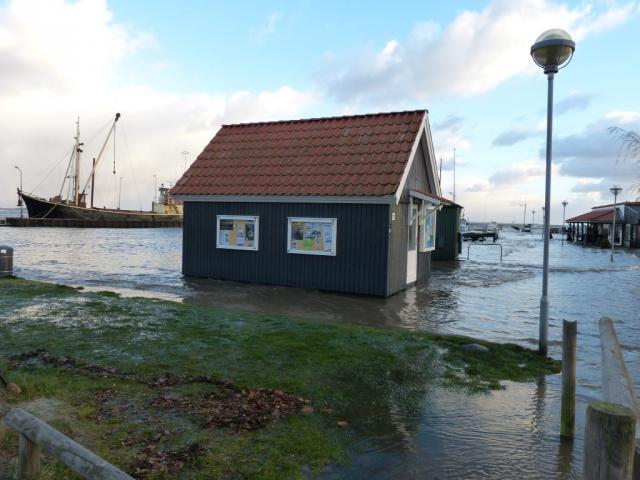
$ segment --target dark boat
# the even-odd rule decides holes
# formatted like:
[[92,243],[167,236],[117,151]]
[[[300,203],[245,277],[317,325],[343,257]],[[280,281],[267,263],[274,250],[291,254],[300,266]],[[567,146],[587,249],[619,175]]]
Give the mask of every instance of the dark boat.
[[[93,227],[109,226],[100,222],[131,222],[146,226],[155,223],[160,223],[164,224],[174,222],[181,225],[182,219],[182,205],[174,201],[168,193],[168,188],[160,187],[160,202],[153,202],[153,211],[145,211],[99,208],[93,206],[95,178],[95,173],[110,138],[114,133],[121,114],[117,113],[111,127],[98,156],[94,159],[92,169],[83,188],[80,188],[80,158],[83,144],[80,140],[79,120],[77,124],[77,130],[74,147],[59,195],[48,199],[42,198],[18,189],[18,195],[27,207],[29,219],[54,219],[76,221],[80,220],[94,222]],[[73,180],[73,185],[68,186],[70,191],[73,187],[73,193],[66,199],[61,198],[67,179]],[[87,197],[86,190],[90,187],[91,194],[89,207],[86,202]]]
[[79,220],[114,221],[182,221],[182,215],[176,208],[176,213],[172,214],[168,213],[158,213],[150,211],[141,211],[87,207],[81,202],[79,206],[60,201],[48,200],[17,190],[24,202],[28,212],[29,218],[41,218]]

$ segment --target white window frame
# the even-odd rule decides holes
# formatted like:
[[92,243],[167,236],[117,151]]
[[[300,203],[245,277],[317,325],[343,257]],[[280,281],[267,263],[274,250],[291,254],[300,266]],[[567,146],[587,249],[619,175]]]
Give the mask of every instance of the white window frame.
[[[331,256],[336,256],[337,246],[337,218],[321,218],[299,217],[288,217],[287,228],[287,253],[296,254]],[[331,223],[332,227],[332,248],[330,252],[309,250],[291,249],[291,228],[293,222],[314,223]]]
[[[423,205],[422,209],[419,216],[420,218],[419,225],[420,231],[420,235],[418,249],[419,252],[423,252],[434,251],[436,248],[437,222],[437,211],[440,210],[436,207],[430,207]],[[426,232],[426,215],[433,215],[433,223],[432,221],[434,237],[433,246],[429,247],[426,246],[426,241],[427,237]]]
[[[259,243],[259,216],[227,215],[216,215],[216,248],[222,249],[241,250],[258,251]],[[254,221],[254,242],[253,246],[246,246],[224,245],[220,243],[220,220],[235,220]]]

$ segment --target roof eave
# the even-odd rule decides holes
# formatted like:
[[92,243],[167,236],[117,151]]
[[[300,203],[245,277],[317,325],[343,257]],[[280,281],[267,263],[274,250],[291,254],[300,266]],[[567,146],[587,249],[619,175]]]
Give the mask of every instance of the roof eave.
[[245,203],[321,203],[344,204],[395,204],[395,195],[377,196],[351,196],[295,195],[199,195],[177,194],[172,197],[183,202],[204,202],[208,203],[212,202]]

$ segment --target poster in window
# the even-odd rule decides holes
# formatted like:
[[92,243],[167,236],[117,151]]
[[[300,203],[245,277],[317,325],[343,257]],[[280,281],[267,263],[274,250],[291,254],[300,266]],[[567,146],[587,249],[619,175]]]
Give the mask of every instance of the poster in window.
[[288,253],[296,253],[322,255],[335,255],[335,243],[336,219],[289,218],[288,243],[289,241]]
[[425,215],[423,229],[423,241],[422,250],[424,251],[435,250],[436,223],[436,210],[431,211],[427,211]]
[[240,216],[223,216],[219,215],[217,218],[218,222],[217,248],[222,248],[235,249],[254,250],[258,250],[257,228],[258,230],[258,217]]

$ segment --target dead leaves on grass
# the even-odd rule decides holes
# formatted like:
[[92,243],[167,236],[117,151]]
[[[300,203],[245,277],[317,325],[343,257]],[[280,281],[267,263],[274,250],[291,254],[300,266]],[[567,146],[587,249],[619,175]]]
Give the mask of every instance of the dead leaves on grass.
[[[257,388],[243,388],[233,382],[222,380],[211,376],[167,373],[154,377],[148,381],[141,381],[130,374],[114,368],[84,363],[68,356],[56,357],[43,348],[11,356],[9,365],[42,365],[65,369],[81,375],[118,378],[143,383],[153,391],[154,397],[125,398],[115,389],[103,390],[95,393],[96,408],[92,418],[99,422],[133,419],[139,421],[143,418],[152,426],[155,418],[160,426],[162,415],[157,411],[168,411],[175,415],[185,415],[203,428],[223,429],[235,434],[261,428],[288,416],[313,413],[314,409],[309,400],[277,389]],[[175,450],[165,448],[177,434],[164,429],[157,432],[129,431],[122,442],[123,446],[135,449],[135,458],[132,472],[137,478],[160,474],[176,474],[192,463],[205,449],[197,443]],[[186,393],[178,387],[189,384],[206,384],[210,386],[194,390],[195,393]],[[329,408],[320,408],[320,412],[330,414],[335,413]]]
[[263,388],[243,389],[230,382],[217,382],[207,378],[207,383],[215,383],[217,388],[212,392],[200,395],[182,396],[175,396],[168,388],[163,388],[158,391],[158,396],[150,403],[153,407],[161,409],[178,411],[196,416],[202,419],[207,427],[214,428],[223,428],[236,433],[256,429],[276,421],[281,418],[302,413],[313,413],[309,400],[282,391]]
[[37,365],[50,366],[70,370],[77,373],[102,377],[114,377],[123,378],[131,376],[113,367],[108,367],[80,362],[72,357],[65,356],[59,357],[54,356],[45,349],[40,348],[31,351],[13,355],[9,357],[9,366],[14,367],[21,365]]

